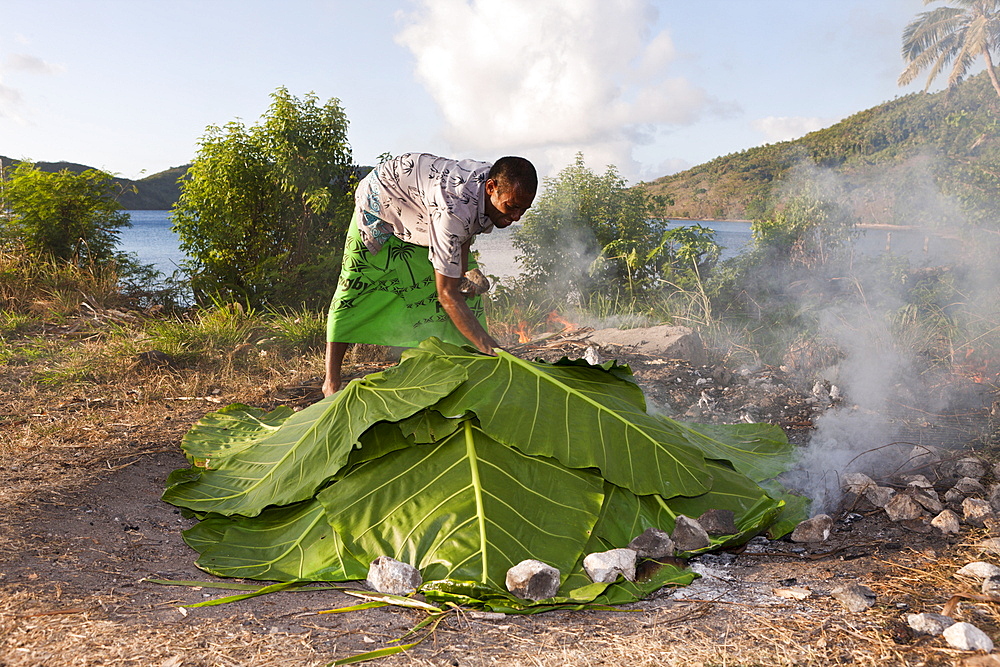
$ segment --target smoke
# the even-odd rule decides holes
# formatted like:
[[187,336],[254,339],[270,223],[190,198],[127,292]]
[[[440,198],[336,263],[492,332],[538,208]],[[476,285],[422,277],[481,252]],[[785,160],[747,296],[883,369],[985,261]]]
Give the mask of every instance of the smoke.
[[611,12],[601,0],[422,0],[415,11],[401,16],[403,27],[396,39],[415,56],[417,76],[438,104],[446,124],[445,137],[455,147],[490,154],[519,152],[531,154],[545,173],[572,162],[574,154],[583,151],[594,164],[617,164],[628,174],[639,169],[631,154],[633,146],[645,144],[662,128],[686,125],[721,109],[703,90],[686,79],[669,74],[676,52],[669,31],[651,32],[657,12],[649,0],[622,0]]
[[963,323],[975,323],[987,329],[1000,323],[995,276],[990,268],[996,247],[979,233],[972,237],[955,201],[939,192],[933,181],[934,157],[920,156],[895,167],[847,177],[811,166],[795,170],[784,194],[808,192],[838,208],[832,217],[854,218],[864,212],[867,218],[914,225],[906,234],[925,239],[904,258],[880,258],[882,231],[874,230],[871,244],[865,237],[849,245],[822,268],[803,273],[785,296],[797,299],[799,312],[814,311],[818,328],[818,343],[836,348],[842,356],[835,364],[815,371],[818,391],[828,400],[824,387],[834,387],[844,400],[815,419],[815,429],[796,469],[782,481],[812,496],[814,513],[833,510],[840,497],[840,480],[844,473],[863,472],[877,479],[912,468],[914,452],[927,447],[953,447],[975,437],[975,426],[955,427],[956,414],[981,408],[986,392],[983,386],[953,375],[948,356],[968,348],[975,332],[963,329]]

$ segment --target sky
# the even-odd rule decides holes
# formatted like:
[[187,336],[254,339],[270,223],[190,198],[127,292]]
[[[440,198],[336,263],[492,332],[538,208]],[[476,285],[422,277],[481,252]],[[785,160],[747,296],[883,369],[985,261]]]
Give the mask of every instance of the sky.
[[272,92],[284,86],[297,98],[314,92],[322,102],[336,97],[350,120],[349,139],[356,164],[375,164],[380,154],[414,151],[490,161],[507,154],[525,155],[545,177],[554,176],[581,152],[592,170],[612,165],[631,183],[653,179],[750,147],[796,138],[883,102],[924,88],[925,78],[899,88],[901,34],[906,24],[926,9],[922,0],[365,0],[0,0],[0,155],[35,161],[66,161],[87,164],[127,178],[138,178],[193,161],[208,127],[239,121],[252,126],[267,110]]

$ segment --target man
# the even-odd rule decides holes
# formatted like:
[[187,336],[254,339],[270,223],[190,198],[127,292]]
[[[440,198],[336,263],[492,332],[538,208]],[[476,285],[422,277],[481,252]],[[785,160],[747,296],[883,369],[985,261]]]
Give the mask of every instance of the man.
[[506,156],[493,164],[471,160],[453,160],[426,154],[408,153],[382,163],[360,182],[355,195],[356,206],[346,244],[341,275],[330,308],[327,333],[326,370],[323,393],[328,396],[340,389],[343,358],[350,342],[412,347],[431,335],[455,343],[471,342],[479,351],[490,355],[499,345],[485,329],[478,295],[470,306],[462,289],[463,278],[470,267],[469,248],[476,235],[505,227],[519,220],[532,203],[537,190],[537,174],[529,160]]

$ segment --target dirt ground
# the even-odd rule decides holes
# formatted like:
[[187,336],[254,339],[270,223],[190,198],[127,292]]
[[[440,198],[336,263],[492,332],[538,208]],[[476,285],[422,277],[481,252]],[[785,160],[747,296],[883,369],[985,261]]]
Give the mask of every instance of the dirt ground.
[[[6,369],[0,411],[0,521],[0,666],[145,665],[164,667],[224,665],[321,665],[393,644],[425,617],[421,612],[391,607],[337,614],[318,613],[361,602],[338,590],[282,592],[219,606],[194,608],[180,606],[239,592],[152,583],[149,579],[221,582],[194,567],[195,553],[181,541],[181,532],[192,523],[159,499],[168,472],[186,465],[178,444],[190,425],[208,412],[238,399],[222,388],[203,396],[178,396],[151,404],[130,392],[95,385],[86,396],[22,395],[18,368]],[[902,619],[907,612],[938,612],[954,593],[979,593],[974,584],[953,578],[954,569],[983,555],[974,546],[989,530],[967,528],[953,537],[889,522],[881,510],[839,513],[832,537],[824,543],[805,545],[756,537],[741,553],[710,554],[690,563],[704,576],[685,589],[667,589],[619,611],[575,611],[485,619],[465,609],[450,614],[423,643],[375,665],[817,665],[957,665],[974,656],[948,648],[941,638],[915,637]],[[693,367],[683,361],[627,357],[647,395],[669,415],[736,421],[752,402],[755,417],[781,424],[797,442],[807,441],[813,418],[829,405],[811,399],[812,384],[780,369],[764,368],[741,376],[738,369]],[[318,378],[305,377],[290,384],[265,384],[252,402],[265,407],[317,399]],[[877,593],[875,607],[853,614],[828,594],[835,587],[857,581]],[[958,614],[1000,639],[1000,618],[990,604],[965,602]],[[772,590],[789,586],[808,587],[813,595],[804,601],[777,597]],[[24,442],[43,433],[44,443]],[[358,374],[376,369],[361,364]]]

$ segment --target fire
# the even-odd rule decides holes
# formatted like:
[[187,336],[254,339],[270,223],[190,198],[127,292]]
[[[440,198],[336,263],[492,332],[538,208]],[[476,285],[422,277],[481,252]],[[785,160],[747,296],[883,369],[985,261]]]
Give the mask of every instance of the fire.
[[567,320],[561,316],[559,314],[555,309],[547,315],[547,322],[551,325],[561,326],[565,330],[575,328],[575,324]]
[[526,321],[522,320],[518,324],[514,332],[518,335],[518,343],[525,343],[530,342],[531,338],[530,338],[528,325]]

